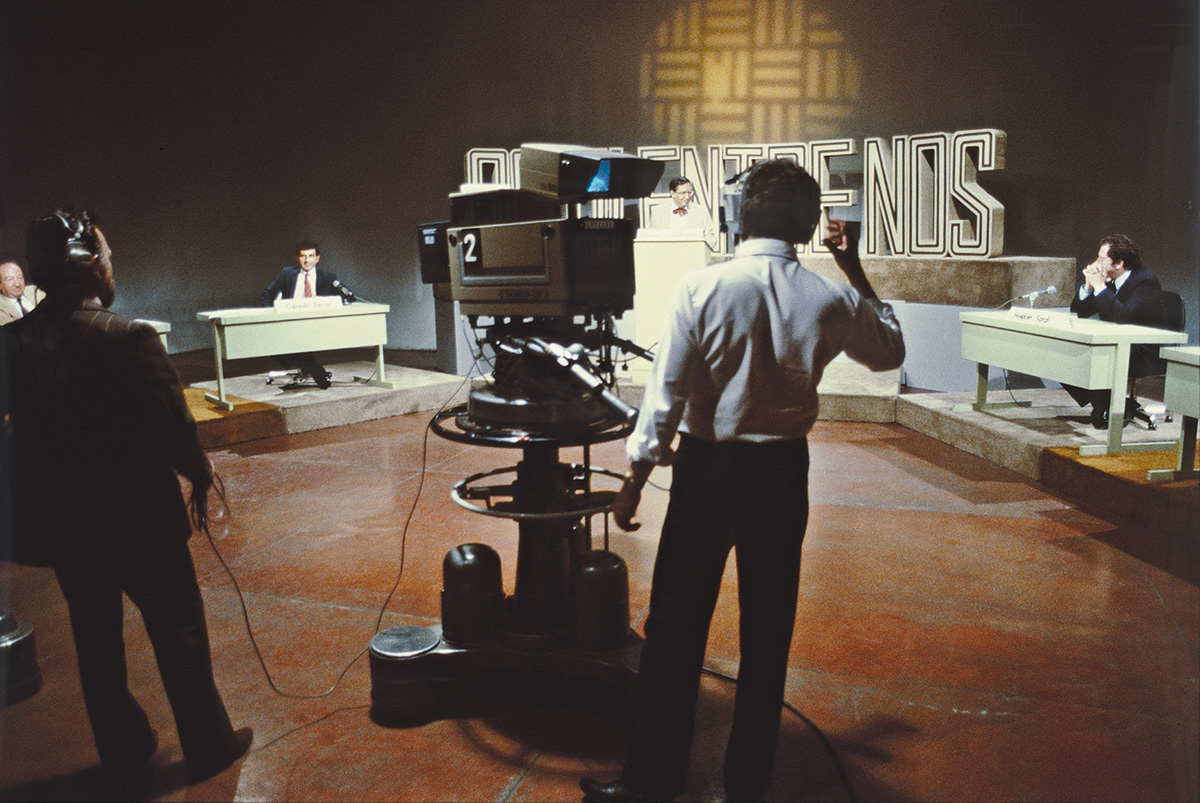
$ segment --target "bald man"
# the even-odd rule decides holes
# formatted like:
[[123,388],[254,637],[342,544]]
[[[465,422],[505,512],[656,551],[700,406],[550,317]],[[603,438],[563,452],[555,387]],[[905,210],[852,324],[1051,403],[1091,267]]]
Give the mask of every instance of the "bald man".
[[45,294],[36,287],[26,284],[23,272],[17,263],[10,261],[0,264],[0,325],[4,325],[19,319],[32,310]]

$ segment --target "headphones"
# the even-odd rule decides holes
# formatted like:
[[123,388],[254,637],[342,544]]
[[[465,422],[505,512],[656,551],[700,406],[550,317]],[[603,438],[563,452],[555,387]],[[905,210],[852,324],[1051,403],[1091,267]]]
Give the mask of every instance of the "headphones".
[[83,267],[90,266],[99,256],[99,245],[89,213],[85,211],[77,215],[73,211],[59,209],[53,214],[62,224],[68,236],[64,244],[63,258],[65,263],[71,263]]

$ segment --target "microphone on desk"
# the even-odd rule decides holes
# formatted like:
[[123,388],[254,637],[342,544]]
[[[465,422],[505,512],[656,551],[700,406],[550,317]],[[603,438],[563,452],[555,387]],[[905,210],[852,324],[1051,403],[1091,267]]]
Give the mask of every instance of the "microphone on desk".
[[1042,295],[1054,293],[1057,289],[1055,285],[1051,285],[1043,289],[1030,292],[1018,297],[1018,300],[1033,300]]
[[1006,301],[995,309],[1001,309],[1014,302],[1022,300],[1029,300],[1031,308],[1039,296],[1054,293],[1057,289],[1055,285],[1051,285],[1043,289],[1030,292],[1013,298]]
[[332,284],[332,287],[339,292],[344,299],[349,302],[353,302],[357,300],[355,294],[348,288],[340,282],[340,280],[335,279]]

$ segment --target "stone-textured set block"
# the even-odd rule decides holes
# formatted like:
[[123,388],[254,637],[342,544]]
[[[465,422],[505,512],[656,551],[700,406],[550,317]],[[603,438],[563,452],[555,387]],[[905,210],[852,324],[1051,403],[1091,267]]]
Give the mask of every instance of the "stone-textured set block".
[[[864,271],[877,294],[884,299],[921,303],[986,308],[996,308],[1024,294],[1055,286],[1056,292],[1038,297],[1038,307],[1060,307],[1069,305],[1076,283],[1076,260],[1072,258],[1048,257],[1005,257],[993,259],[963,259],[862,256]],[[803,266],[822,276],[844,282],[844,275],[829,255],[813,254],[802,257]]]

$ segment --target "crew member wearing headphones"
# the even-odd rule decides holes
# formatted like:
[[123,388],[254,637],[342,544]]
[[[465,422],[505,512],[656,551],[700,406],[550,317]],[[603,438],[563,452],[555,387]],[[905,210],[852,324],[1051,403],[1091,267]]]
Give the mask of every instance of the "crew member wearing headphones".
[[3,328],[12,379],[13,557],[22,564],[52,567],[68,606],[85,703],[104,775],[123,794],[136,795],[150,779],[158,740],[144,710],[128,689],[123,635],[123,593],[139,608],[172,709],[191,784],[224,771],[250,748],[251,729],[234,730],[214,680],[203,602],[188,544],[192,530],[177,473],[191,481],[194,521],[203,527],[212,474],[178,378],[153,327],[107,311],[116,296],[110,248],[87,214],[61,210],[30,225],[27,240],[29,274],[47,296],[30,314]]

